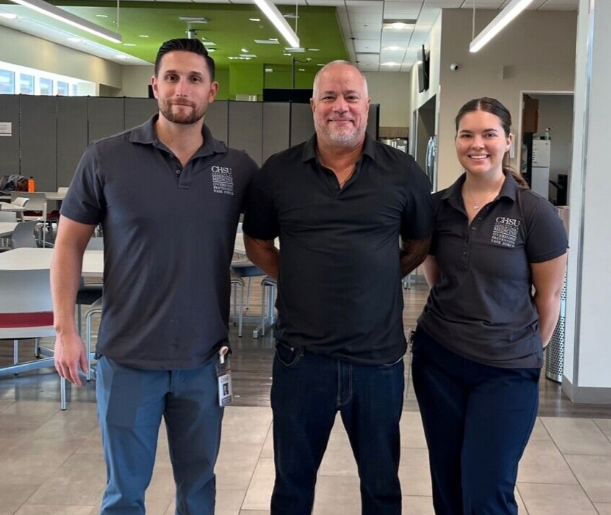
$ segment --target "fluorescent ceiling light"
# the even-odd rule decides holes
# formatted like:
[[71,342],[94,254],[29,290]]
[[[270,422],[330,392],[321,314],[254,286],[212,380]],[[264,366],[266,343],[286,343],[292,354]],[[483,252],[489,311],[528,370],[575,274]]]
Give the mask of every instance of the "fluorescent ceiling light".
[[299,39],[295,33],[276,6],[272,2],[271,0],[254,0],[257,5],[263,12],[287,41],[291,47],[299,47]]
[[396,66],[400,66],[400,63],[392,62],[385,62],[380,64],[383,66],[389,66],[393,67]]
[[217,50],[213,48],[209,48],[208,50],[207,48],[208,53],[212,53],[216,51]]
[[305,72],[305,69],[303,68],[299,68],[300,73],[301,72]]
[[383,19],[383,29],[391,29],[400,30],[407,29],[415,25],[417,20],[409,19]]
[[76,43],[80,43],[82,40],[81,38],[75,37],[69,37],[68,40],[69,41]]
[[249,21],[256,22],[260,22],[260,18],[249,18]]
[[482,31],[470,44],[469,48],[471,53],[475,53],[481,49],[526,8],[533,0],[512,0]]
[[262,44],[273,45],[279,44],[279,42],[276,38],[276,40],[269,40],[255,39],[254,42],[258,44]]
[[241,53],[243,54],[238,54],[241,56],[239,57],[248,58],[255,58],[258,56],[254,54]]
[[388,51],[403,51],[404,49],[404,48],[397,46],[391,46],[383,48],[383,50]]
[[316,48],[308,48],[305,50],[312,52],[317,52],[321,50],[317,48]]
[[31,9],[42,14],[90,33],[98,36],[115,43],[121,43],[122,39],[121,35],[108,30],[73,14],[41,0],[10,0],[13,2]]
[[142,35],[139,35],[139,37],[144,38],[149,38],[149,35],[144,34],[140,34]]
[[246,48],[242,48],[241,51],[243,53],[247,53],[250,51]]
[[9,19],[13,20],[17,18],[18,17],[16,14],[10,13],[0,13],[0,17],[5,19]]
[[210,21],[208,18],[204,17],[196,17],[184,16],[180,16],[179,19],[186,22],[193,24],[205,24],[209,22]]
[[265,68],[265,72],[268,73],[272,73],[273,71],[273,69],[271,68]]
[[133,47],[138,46],[136,44],[132,43],[124,43],[124,46],[131,47]]
[[305,48],[301,47],[287,47],[289,48],[285,48],[285,52],[296,53],[303,53],[305,52]]

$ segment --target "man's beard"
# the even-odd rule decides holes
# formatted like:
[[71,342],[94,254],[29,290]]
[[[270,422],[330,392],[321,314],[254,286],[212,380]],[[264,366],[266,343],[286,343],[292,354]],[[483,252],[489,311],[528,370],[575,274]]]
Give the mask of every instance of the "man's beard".
[[357,145],[361,140],[366,128],[364,127],[355,127],[349,131],[334,131],[329,129],[328,126],[320,124],[316,121],[314,123],[316,133],[325,135],[329,141],[340,146],[345,146],[349,147]]
[[189,103],[189,106],[183,106],[190,109],[184,109],[178,112],[175,112],[171,109],[173,104],[166,100],[163,104],[160,103],[159,107],[161,115],[169,121],[177,124],[186,125],[195,124],[204,117],[206,110],[206,106],[202,106],[198,109],[194,103]]

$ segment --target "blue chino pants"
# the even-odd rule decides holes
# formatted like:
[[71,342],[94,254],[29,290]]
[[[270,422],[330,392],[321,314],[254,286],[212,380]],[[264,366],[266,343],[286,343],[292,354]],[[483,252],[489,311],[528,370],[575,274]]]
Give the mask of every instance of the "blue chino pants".
[[[317,473],[323,457],[338,410],[339,411],[357,463],[361,485],[362,515],[401,515],[402,498],[398,472],[400,456],[400,441],[399,424],[402,412],[404,385],[404,370],[403,359],[393,364],[378,366],[354,365],[292,347],[279,341],[274,362],[271,401],[274,418],[273,426],[276,478],[271,505],[271,515],[310,515],[312,511]],[[337,505],[337,513],[341,513],[342,507]]]
[[152,475],[160,424],[163,416],[166,424],[170,455],[176,487],[176,515],[213,515],[215,504],[215,482],[214,467],[219,449],[223,409],[219,407],[215,365],[216,359],[198,369],[174,371],[141,370],[123,366],[102,355],[98,363],[96,391],[98,406],[98,414],[107,469],[107,485],[103,498],[100,515],[141,515],[145,513],[144,498]]
[[512,369],[487,366],[464,358],[448,350],[420,329],[415,334],[413,350],[413,382],[421,413],[428,447],[433,488],[433,500],[436,515],[518,515],[514,494],[519,461],[533,429],[537,414],[539,369]]

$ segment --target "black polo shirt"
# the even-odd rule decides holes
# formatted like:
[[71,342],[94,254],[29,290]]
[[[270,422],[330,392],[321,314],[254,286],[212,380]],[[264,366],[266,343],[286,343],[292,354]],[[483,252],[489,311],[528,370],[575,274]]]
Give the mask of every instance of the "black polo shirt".
[[464,173],[451,187],[434,195],[435,227],[430,253],[435,256],[440,272],[439,280],[432,289],[426,306],[417,325],[444,346],[462,356],[484,364],[506,368],[534,368],[542,366],[542,345],[538,321],[538,315],[532,294],[532,280],[530,264],[548,261],[565,254],[568,244],[565,229],[553,206],[544,198],[530,190],[520,189],[513,177],[508,174],[497,198],[482,208],[469,226],[461,192],[465,177]]
[[207,127],[203,128],[204,143],[184,168],[172,152],[157,139],[154,128],[157,115],[141,126],[93,143],[84,154],[61,209],[62,215],[82,224],[103,224],[105,253],[104,290],[104,307],[96,351],[128,366],[145,369],[175,370],[199,367],[213,355],[216,348],[227,341],[230,288],[229,269],[235,241],[235,233],[249,180],[258,167],[245,152],[228,149],[223,142],[214,139]]
[[406,347],[402,321],[403,300],[401,286],[399,238],[415,240],[429,237],[432,231],[432,205],[428,179],[409,155],[366,137],[362,155],[352,176],[341,190],[333,171],[321,166],[317,160],[315,135],[310,140],[271,157],[251,182],[243,229],[251,237],[265,240],[280,239],[280,264],[277,306],[279,315],[275,335],[277,339],[349,362],[365,364],[386,364],[398,360],[404,353]]

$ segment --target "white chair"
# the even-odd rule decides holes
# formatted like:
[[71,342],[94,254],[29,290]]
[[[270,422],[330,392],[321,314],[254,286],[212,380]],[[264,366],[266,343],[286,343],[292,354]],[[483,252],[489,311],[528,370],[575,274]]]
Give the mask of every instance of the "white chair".
[[[0,339],[13,341],[13,365],[0,368],[0,376],[12,375],[47,367],[55,367],[51,349],[46,349],[46,358],[19,363],[19,341],[25,339],[35,339],[37,348],[39,338],[55,336],[50,288],[50,272],[47,268],[43,270],[0,270]],[[61,380],[60,401],[61,408],[65,409],[66,402],[65,381]]]
[[261,282],[262,288],[262,307],[261,322],[260,326],[261,330],[261,335],[265,335],[266,331],[266,327],[272,327],[275,321],[274,306],[277,281],[267,275]]
[[17,224],[11,236],[11,246],[13,249],[18,248],[37,248],[38,246],[36,237],[34,233],[37,229],[38,223],[34,221],[25,221]]
[[60,193],[67,193],[69,189],[69,187],[58,187],[57,192]]
[[23,220],[33,220],[41,222],[43,223],[42,244],[45,248],[46,238],[47,208],[47,199],[44,193],[11,192],[11,202],[14,202],[18,198],[23,198],[27,199],[27,203],[28,211],[40,212],[42,216],[23,216]]
[[238,337],[242,337],[243,319],[243,314],[244,308],[243,304],[244,290],[244,280],[239,276],[232,270],[230,270],[231,285],[233,293],[233,308],[234,316],[236,316],[237,306],[238,300],[239,298],[239,312],[237,313],[238,319]]
[[17,220],[17,216],[15,212],[5,211],[0,211],[0,222],[16,222]]

